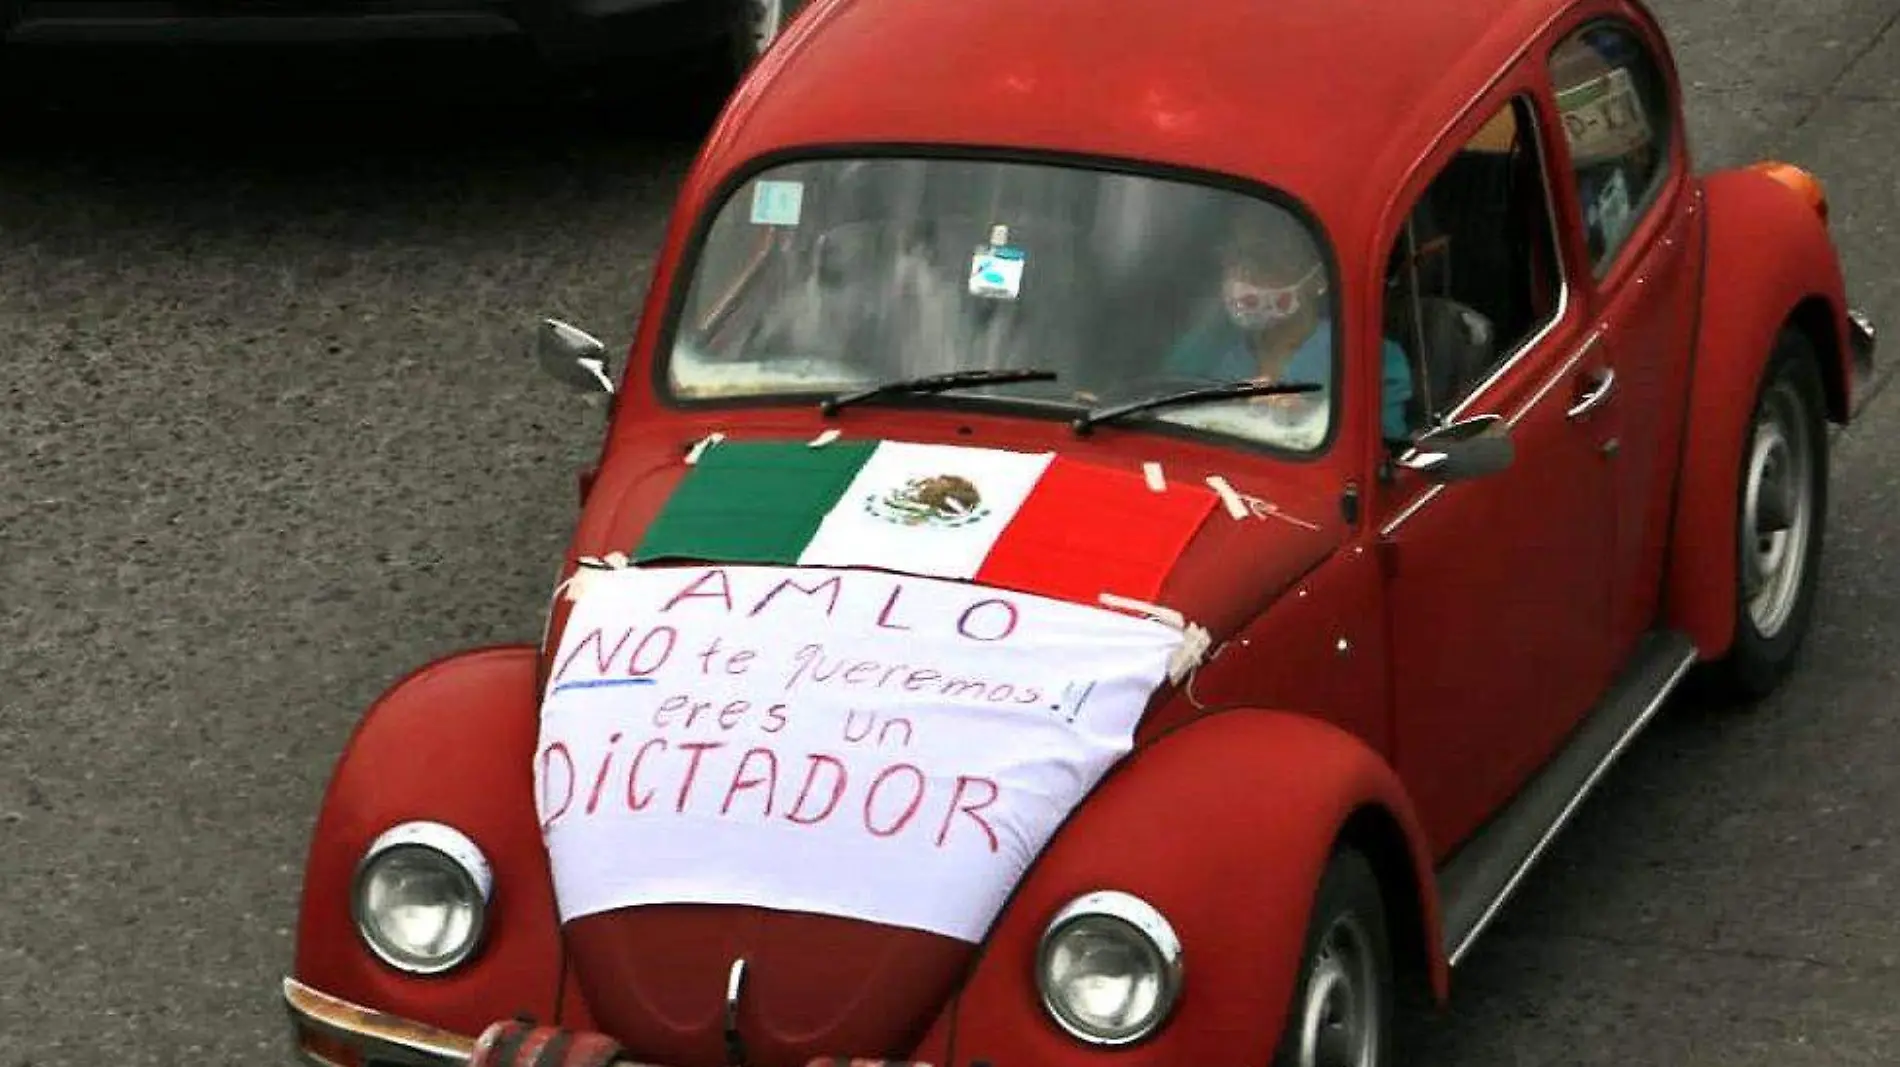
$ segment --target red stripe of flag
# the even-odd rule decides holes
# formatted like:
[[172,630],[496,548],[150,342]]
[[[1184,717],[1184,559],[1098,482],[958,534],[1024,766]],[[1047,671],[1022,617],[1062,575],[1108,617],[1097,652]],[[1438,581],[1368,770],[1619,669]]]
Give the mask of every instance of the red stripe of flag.
[[1092,605],[1104,592],[1140,599],[1156,599],[1168,574],[1218,500],[1213,492],[1197,485],[1172,483],[1161,493],[1150,489],[1142,475],[1057,456],[986,557],[974,581]]

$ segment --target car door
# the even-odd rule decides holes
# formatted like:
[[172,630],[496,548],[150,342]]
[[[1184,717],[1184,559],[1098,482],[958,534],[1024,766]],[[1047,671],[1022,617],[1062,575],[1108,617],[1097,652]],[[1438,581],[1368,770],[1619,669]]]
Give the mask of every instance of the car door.
[[1606,446],[1616,432],[1612,394],[1600,393],[1607,355],[1570,292],[1549,196],[1549,116],[1535,107],[1535,84],[1526,73],[1506,83],[1474,117],[1395,229],[1385,296],[1385,329],[1413,357],[1418,420],[1435,423],[1496,414],[1516,446],[1509,469],[1472,480],[1439,485],[1399,462],[1376,496],[1385,583],[1396,765],[1440,854],[1467,836],[1545,760],[1605,689],[1610,673],[1606,571],[1613,557],[1612,480]]
[[1688,165],[1669,81],[1653,36],[1624,18],[1595,14],[1565,32],[1548,53],[1549,94],[1564,129],[1556,170],[1559,202],[1575,202],[1563,220],[1588,257],[1590,298],[1616,395],[1618,438],[1613,470],[1618,519],[1608,579],[1613,588],[1612,644],[1617,657],[1625,656],[1656,618],[1673,474],[1679,453],[1699,280],[1696,250],[1702,219],[1687,175]]

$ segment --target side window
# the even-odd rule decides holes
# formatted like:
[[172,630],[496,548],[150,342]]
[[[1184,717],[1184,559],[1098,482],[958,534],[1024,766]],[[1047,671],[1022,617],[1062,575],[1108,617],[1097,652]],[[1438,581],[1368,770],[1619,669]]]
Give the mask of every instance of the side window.
[[1587,245],[1597,276],[1601,277],[1653,202],[1667,175],[1671,129],[1666,85],[1659,67],[1638,34],[1611,21],[1590,23],[1563,40],[1551,53],[1551,69],[1556,106],[1562,117],[1585,221]]
[[1388,340],[1403,350],[1410,364],[1412,400],[1408,420],[1414,432],[1442,420],[1554,317],[1562,287],[1544,168],[1536,134],[1535,111],[1521,96],[1504,106],[1437,174],[1409,215],[1390,251],[1385,286],[1384,326]]

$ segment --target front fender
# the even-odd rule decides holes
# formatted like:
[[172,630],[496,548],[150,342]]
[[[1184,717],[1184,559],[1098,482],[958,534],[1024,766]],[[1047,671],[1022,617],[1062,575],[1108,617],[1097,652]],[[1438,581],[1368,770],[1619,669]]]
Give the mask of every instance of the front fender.
[[[557,1019],[557,1002],[566,1025],[588,1028],[592,1023],[571,978],[560,998],[564,976],[556,908],[532,796],[532,754],[537,731],[534,646],[514,645],[465,651],[428,664],[394,684],[361,718],[333,772],[307,854],[293,976],[324,993],[459,1033],[476,1034],[492,1022],[525,1013],[545,1023]],[[493,870],[494,888],[485,943],[470,961],[443,976],[417,977],[398,972],[371,955],[357,935],[350,912],[350,882],[365,848],[388,827],[413,818],[446,822],[466,834],[483,850]]]
[[1162,911],[1183,941],[1185,989],[1172,1017],[1156,1035],[1115,1055],[1127,1064],[1258,1063],[1269,1059],[1291,998],[1312,900],[1331,851],[1343,832],[1370,842],[1394,898],[1393,932],[1412,930],[1411,959],[1426,966],[1434,992],[1443,997],[1447,982],[1433,878],[1422,832],[1392,770],[1353,736],[1316,718],[1251,709],[1228,709],[1203,715],[1144,746],[1100,784],[1047,847],[998,919],[964,986],[920,1046],[918,1056],[943,1065],[1059,1063],[1090,1052],[1057,1028],[1043,1011],[1035,981],[1034,951],[1048,919],[1082,892],[1112,888],[1134,893]]
[[[1841,267],[1823,219],[1801,195],[1758,170],[1739,169],[1720,172],[1703,181],[1707,208],[1704,283],[1700,296],[1699,331],[1687,404],[1689,417],[1670,541],[1672,549],[1667,581],[1669,623],[1691,635],[1704,659],[1720,657],[1732,644],[1737,606],[1737,559],[1734,524],[1743,444],[1765,365],[1780,330],[1791,324],[1806,330],[1820,352],[1830,418],[1845,423],[1852,405],[1853,362]],[[1697,543],[1721,549],[1690,551]]]

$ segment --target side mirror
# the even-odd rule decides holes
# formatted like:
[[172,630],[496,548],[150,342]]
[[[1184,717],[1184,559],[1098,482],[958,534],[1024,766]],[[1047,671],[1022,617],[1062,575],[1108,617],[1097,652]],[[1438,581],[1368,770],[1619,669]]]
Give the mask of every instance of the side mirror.
[[604,344],[584,331],[561,321],[549,318],[543,319],[536,329],[535,355],[544,372],[574,391],[585,393],[611,394],[615,391],[608,367],[608,358]]
[[1400,466],[1416,471],[1435,482],[1446,483],[1485,477],[1508,469],[1514,460],[1514,447],[1499,415],[1486,414],[1459,421],[1421,435],[1413,440],[1398,461]]

